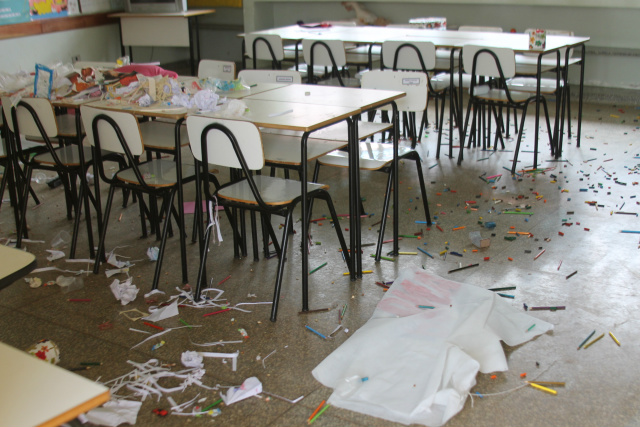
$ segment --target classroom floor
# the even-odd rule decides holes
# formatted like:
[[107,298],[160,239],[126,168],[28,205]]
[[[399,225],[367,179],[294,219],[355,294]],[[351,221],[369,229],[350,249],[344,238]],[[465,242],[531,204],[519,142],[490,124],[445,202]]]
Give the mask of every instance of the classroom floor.
[[[421,240],[404,238],[400,243],[401,250],[414,252],[419,245],[434,255],[400,256],[396,262],[382,261],[377,265],[370,256],[375,247],[364,247],[364,269],[374,271],[355,282],[350,282],[330,223],[311,225],[310,268],[328,264],[310,276],[310,309],[332,308],[328,311],[301,315],[300,256],[295,249],[289,251],[277,323],[269,322],[270,305],[260,304],[239,306],[249,312],[231,311],[203,318],[208,311],[182,307],[178,316],[157,323],[166,328],[184,326],[179,319],[198,327],[179,329],[131,349],[148,336],[129,329],[158,332],[119,313],[129,309],[148,310],[144,294],[150,290],[154,264],[147,259],[146,249],[157,244],[154,238],[141,240],[137,205],[114,206],[106,248],[132,261],[133,283],[141,289],[136,299],[124,307],[115,299],[108,286],[115,278],[125,280],[124,273],[107,279],[103,265],[99,275],[83,274],[84,288],[64,294],[57,285],[31,288],[23,279],[0,291],[0,340],[22,350],[42,339],[52,339],[60,348],[60,367],[76,368],[84,361],[100,361],[102,365],[77,373],[93,380],[108,381],[132,371],[127,361],[145,362],[153,358],[181,369],[180,356],[185,350],[240,352],[237,371],[219,359],[205,359],[204,385],[235,386],[254,375],[262,382],[265,391],[292,400],[305,397],[295,404],[264,394],[224,407],[218,417],[160,417],[152,411],[171,407],[166,398],[146,398],[138,415],[136,426],[303,426],[312,411],[333,392],[313,379],[311,370],[368,320],[384,292],[374,281],[392,281],[403,268],[418,267],[447,278],[485,288],[516,286],[508,303],[521,310],[523,303],[533,306],[566,306],[566,310],[532,312],[534,316],[554,324],[554,330],[515,348],[503,345],[510,369],[491,380],[490,374],[479,374],[473,392],[498,395],[467,399],[464,408],[446,424],[452,426],[640,426],[637,397],[640,392],[640,323],[636,314],[640,296],[635,287],[640,278],[638,234],[621,234],[620,230],[640,230],[639,217],[615,212],[640,212],[638,193],[639,170],[638,111],[635,107],[592,104],[585,107],[581,148],[574,139],[565,142],[564,162],[551,162],[543,131],[539,151],[544,173],[513,178],[503,167],[510,167],[515,140],[507,143],[506,151],[467,149],[462,167],[446,156],[435,159],[437,133],[430,128],[419,149],[427,155],[423,163],[431,211],[443,231],[414,222],[424,218],[414,166],[409,162],[402,163],[400,179],[400,234],[424,233]],[[231,304],[271,301],[277,259],[233,259],[228,223],[222,218],[224,243],[212,245],[207,268],[213,284]],[[25,248],[37,255],[39,268],[50,266],[71,270],[91,270],[89,265],[46,260],[52,239],[61,230],[71,231],[72,223],[65,218],[63,190],[33,183],[42,205],[27,212],[31,238],[45,243],[26,243]],[[363,208],[373,216],[363,219],[363,242],[375,242],[382,204],[385,175],[362,171]],[[181,283],[178,243],[176,236],[168,244],[160,287],[167,295],[152,295],[157,304],[178,293]],[[385,420],[331,407],[314,423],[319,426],[394,426]],[[320,181],[330,184],[339,214],[348,212],[346,174],[344,170],[322,169]],[[177,403],[203,397],[202,408],[217,400],[220,393],[193,386],[170,395]],[[566,382],[555,396],[522,386],[521,372],[541,380]],[[529,116],[518,169],[528,168],[532,161],[533,120]],[[304,325],[329,334],[338,324],[338,309],[348,302],[343,325],[350,330],[326,341],[309,332]],[[585,351],[575,349],[594,328],[598,334],[612,331],[622,343],[619,348],[608,335]],[[0,213],[0,237],[11,237],[14,230],[12,211],[5,202]],[[491,239],[491,246],[474,253],[467,232],[478,231]],[[194,283],[198,264],[198,245],[188,244],[189,278]],[[503,209],[530,205],[531,216],[499,214]],[[48,282],[65,273],[49,271],[28,275]],[[193,344],[240,340],[239,344],[202,348]],[[503,237],[513,230],[533,233],[510,242]],[[463,258],[437,256],[446,247],[463,254]],[[85,236],[78,247],[78,258],[89,257]],[[479,267],[446,274],[460,264],[479,263]],[[495,230],[484,229],[478,221],[495,221]],[[498,174],[503,176],[493,184],[479,178]],[[316,218],[327,210],[319,202],[313,210]],[[92,302],[69,302],[68,298],[89,298]],[[238,329],[244,327],[249,337],[244,340]],[[300,247],[297,234],[290,249]],[[187,200],[193,200],[193,190],[187,189]],[[475,201],[468,211],[464,201]],[[151,350],[162,339],[166,345]],[[100,328],[107,321],[111,328]]]

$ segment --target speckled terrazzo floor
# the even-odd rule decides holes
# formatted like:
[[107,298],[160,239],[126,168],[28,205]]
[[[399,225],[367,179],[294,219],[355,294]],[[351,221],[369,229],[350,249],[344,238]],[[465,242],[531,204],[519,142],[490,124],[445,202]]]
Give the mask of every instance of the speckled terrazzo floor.
[[[154,264],[146,260],[146,248],[156,244],[153,238],[141,240],[137,206],[130,204],[128,208],[114,207],[107,246],[135,261],[130,274],[141,291],[136,300],[124,307],[114,299],[102,266],[100,275],[83,275],[84,288],[64,295],[56,285],[32,289],[22,279],[0,292],[0,340],[22,350],[45,337],[57,343],[61,351],[60,367],[73,368],[83,361],[100,361],[104,364],[78,374],[103,382],[131,371],[127,361],[144,362],[152,358],[179,365],[182,351],[198,349],[191,343],[242,340],[211,351],[240,352],[237,371],[218,359],[205,359],[205,385],[236,386],[249,376],[257,376],[267,392],[291,399],[305,397],[294,405],[276,398],[253,398],[225,407],[217,417],[184,418],[170,415],[162,419],[151,411],[156,408],[170,409],[167,399],[146,399],[138,416],[137,426],[215,425],[234,426],[302,426],[320,401],[332,394],[312,377],[311,370],[350,336],[340,331],[334,340],[324,341],[304,328],[305,323],[329,333],[337,324],[337,307],[349,303],[344,322],[352,333],[367,321],[384,292],[374,281],[392,281],[403,268],[415,266],[451,279],[487,288],[517,286],[509,303],[520,309],[523,304],[543,306],[564,305],[567,310],[534,312],[535,316],[554,324],[554,330],[516,348],[505,347],[510,369],[506,372],[479,376],[472,391],[488,396],[466,401],[465,408],[448,422],[447,426],[640,426],[637,399],[640,388],[640,371],[636,365],[640,352],[637,281],[640,277],[638,234],[620,234],[620,230],[640,230],[637,215],[619,215],[614,211],[638,212],[639,150],[636,107],[587,104],[580,149],[573,138],[565,143],[564,162],[551,162],[546,145],[541,143],[540,156],[545,173],[512,178],[503,167],[510,167],[514,142],[507,142],[507,151],[487,152],[468,148],[462,166],[445,156],[434,159],[436,132],[430,129],[421,145],[431,210],[443,232],[414,222],[424,218],[414,166],[408,162],[400,167],[400,234],[424,233],[421,239],[402,239],[400,249],[413,252],[418,245],[436,256],[400,256],[395,262],[381,261],[378,265],[369,256],[374,247],[364,247],[364,268],[374,272],[350,283],[330,224],[311,226],[315,245],[311,247],[310,268],[328,263],[310,277],[310,309],[330,307],[331,311],[301,315],[300,267],[297,234],[288,255],[278,321],[269,322],[269,305],[244,306],[249,312],[231,311],[203,318],[203,310],[181,308],[179,318],[200,328],[176,330],[162,337],[166,344],[153,352],[151,342],[129,350],[147,336],[129,330],[145,327],[118,314],[125,309],[147,310],[144,294],[150,290]],[[224,244],[212,248],[207,269],[215,285],[230,275],[219,287],[231,303],[269,301],[272,297],[276,260],[233,259],[228,226],[223,218]],[[24,245],[38,257],[39,267],[51,266],[74,270],[88,269],[86,265],[46,260],[50,240],[62,229],[71,231],[72,223],[65,219],[62,189],[33,184],[44,205],[27,212],[32,239],[46,242]],[[375,242],[385,180],[382,174],[362,172],[364,210],[375,215],[362,221],[363,242]],[[387,421],[331,407],[314,423],[319,426],[393,426]],[[168,246],[160,288],[171,296],[181,286],[177,238],[172,238]],[[320,181],[329,184],[339,213],[347,213],[346,174],[341,170],[323,169]],[[526,387],[488,397],[519,387],[523,371],[533,376],[542,371],[545,380],[566,382],[555,397]],[[192,387],[171,396],[180,404],[200,394],[203,407],[217,399],[218,393]],[[578,344],[595,328],[599,333],[613,331],[623,344],[619,348],[608,336],[586,350],[576,351]],[[521,170],[531,164],[533,124],[529,117],[519,165]],[[10,205],[3,204],[0,213],[0,237],[10,237],[15,230]],[[491,246],[474,253],[467,232],[478,231],[491,239]],[[188,244],[189,279],[195,282],[198,260],[197,245]],[[529,205],[531,216],[499,214],[505,209]],[[182,326],[177,316],[157,323],[166,328]],[[503,239],[510,230],[533,233],[510,241]],[[478,267],[447,275],[460,264],[479,263]],[[57,272],[32,273],[45,281],[56,279]],[[446,248],[463,254],[463,258],[437,255]],[[84,236],[77,257],[89,257]],[[479,178],[498,174],[503,176],[493,184]],[[488,230],[478,222],[495,221],[496,229]],[[90,298],[92,302],[72,303],[67,298]],[[237,329],[244,328],[250,337],[243,340]],[[326,209],[319,205],[313,210],[320,216]],[[187,189],[187,200],[193,200],[193,189]],[[98,327],[108,320],[111,330]],[[160,303],[168,296],[154,295]]]

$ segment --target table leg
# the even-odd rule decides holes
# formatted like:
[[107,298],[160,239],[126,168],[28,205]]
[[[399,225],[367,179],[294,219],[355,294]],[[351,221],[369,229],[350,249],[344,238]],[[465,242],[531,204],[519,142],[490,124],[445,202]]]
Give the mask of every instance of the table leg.
[[[305,132],[302,137],[301,142],[301,215],[302,220],[301,241],[302,261],[301,265],[302,287],[302,311],[309,311],[308,296],[308,235],[309,231],[308,214],[307,185],[307,143],[310,132]],[[284,257],[287,255],[283,252],[280,256]]]
[[352,255],[355,259],[355,263],[356,276],[361,279],[363,275],[362,270],[361,229],[361,214],[360,209],[361,205],[359,154],[358,119],[359,118],[355,117],[351,119],[351,125],[352,129],[351,134],[351,138],[353,142],[354,155],[353,160],[353,172],[355,196],[353,200],[353,206],[354,210],[350,215],[353,219],[353,228],[355,236],[355,249],[352,249]]
[[357,277],[356,264],[357,266],[356,253],[357,243],[355,230],[356,226],[355,216],[358,209],[357,205],[359,205],[356,200],[359,194],[356,190],[355,183],[355,177],[360,175],[354,172],[359,165],[355,160],[359,154],[359,150],[353,129],[354,126],[353,119],[347,119],[348,129],[348,143],[349,165],[348,171],[349,177],[349,193],[348,197],[349,201],[349,246],[351,253],[349,258],[349,263],[350,277],[351,281],[355,281]]
[[393,230],[394,241],[393,248],[393,255],[397,255],[399,251],[399,244],[398,240],[399,230],[399,165],[398,152],[399,130],[399,115],[396,102],[392,102],[393,126],[394,131],[393,134],[393,198],[394,209]]
[[[184,199],[182,177],[181,148],[180,141],[181,141],[180,134],[183,121],[184,123],[184,118],[177,120],[175,127],[175,147],[176,151],[175,155],[178,199],[178,210],[179,222],[178,226],[180,242],[182,269],[182,283],[187,285],[188,281],[186,247],[186,233],[185,226],[184,203]],[[165,221],[170,221],[170,215],[168,215]]]
[[[580,148],[581,136],[582,111],[583,105],[584,76],[585,59],[586,53],[586,48],[585,44],[582,44],[581,53],[581,64],[579,96],[578,126],[577,135],[577,147]],[[567,101],[570,102],[570,100]]]

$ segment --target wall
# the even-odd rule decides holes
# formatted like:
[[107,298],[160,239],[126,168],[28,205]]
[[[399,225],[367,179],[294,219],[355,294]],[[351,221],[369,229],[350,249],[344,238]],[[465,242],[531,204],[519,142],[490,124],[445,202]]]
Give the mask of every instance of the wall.
[[[587,52],[585,79],[586,85],[627,89],[640,89],[640,50],[637,42],[640,38],[640,1],[612,0],[601,3],[589,0],[543,0],[535,2],[531,0],[488,0],[481,2],[470,0],[452,0],[447,3],[436,0],[374,1],[361,3],[369,10],[396,23],[406,23],[410,17],[433,16],[445,16],[450,27],[461,25],[476,25],[499,26],[508,31],[513,28],[520,32],[532,27],[572,30],[578,35],[591,37]],[[245,31],[250,31],[294,24],[299,20],[307,22],[348,19],[354,16],[343,8],[340,2],[320,0],[308,1],[303,0],[281,1],[259,0],[244,0],[245,20]]]
[[89,28],[51,33],[41,35],[24,37],[17,39],[0,40],[0,55],[2,59],[0,66],[0,71],[11,73],[21,70],[33,71],[36,63],[51,64],[59,61],[70,62],[73,56],[79,55],[82,60],[113,61],[120,56],[119,31],[118,25],[105,25]]
[[[0,71],[12,73],[21,70],[33,71],[36,63],[50,64],[61,61],[70,63],[73,56],[80,56],[81,60],[114,61],[121,56],[119,26],[114,24],[75,30],[58,32],[12,39],[0,40]],[[239,8],[215,8],[217,13],[199,18],[201,54],[202,58],[241,61],[241,43],[237,35],[243,31],[243,11]],[[133,59],[137,62],[159,62],[164,65],[189,60],[189,52],[187,48],[147,47],[135,47],[133,51]]]

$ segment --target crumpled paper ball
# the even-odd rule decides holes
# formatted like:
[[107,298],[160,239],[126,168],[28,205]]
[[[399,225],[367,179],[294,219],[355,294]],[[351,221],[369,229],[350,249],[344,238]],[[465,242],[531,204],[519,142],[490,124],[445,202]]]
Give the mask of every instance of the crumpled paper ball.
[[219,100],[219,96],[210,89],[206,89],[199,91],[194,95],[193,100],[198,109],[202,111],[213,111],[217,109],[217,105]]
[[132,284],[132,278],[130,278],[125,281],[121,283],[117,278],[111,283],[110,288],[117,300],[121,301],[122,305],[125,305],[134,300],[138,294],[139,290],[136,286]]
[[221,111],[221,115],[227,118],[239,118],[243,116],[248,107],[247,107],[246,103],[241,100],[233,99],[227,103],[227,108]]
[[195,351],[184,351],[181,356],[181,360],[182,364],[186,367],[198,368],[202,368],[204,366],[203,361],[203,356]]
[[60,351],[58,347],[54,342],[47,339],[44,339],[31,346],[26,352],[40,359],[53,364],[58,364],[60,360]]

